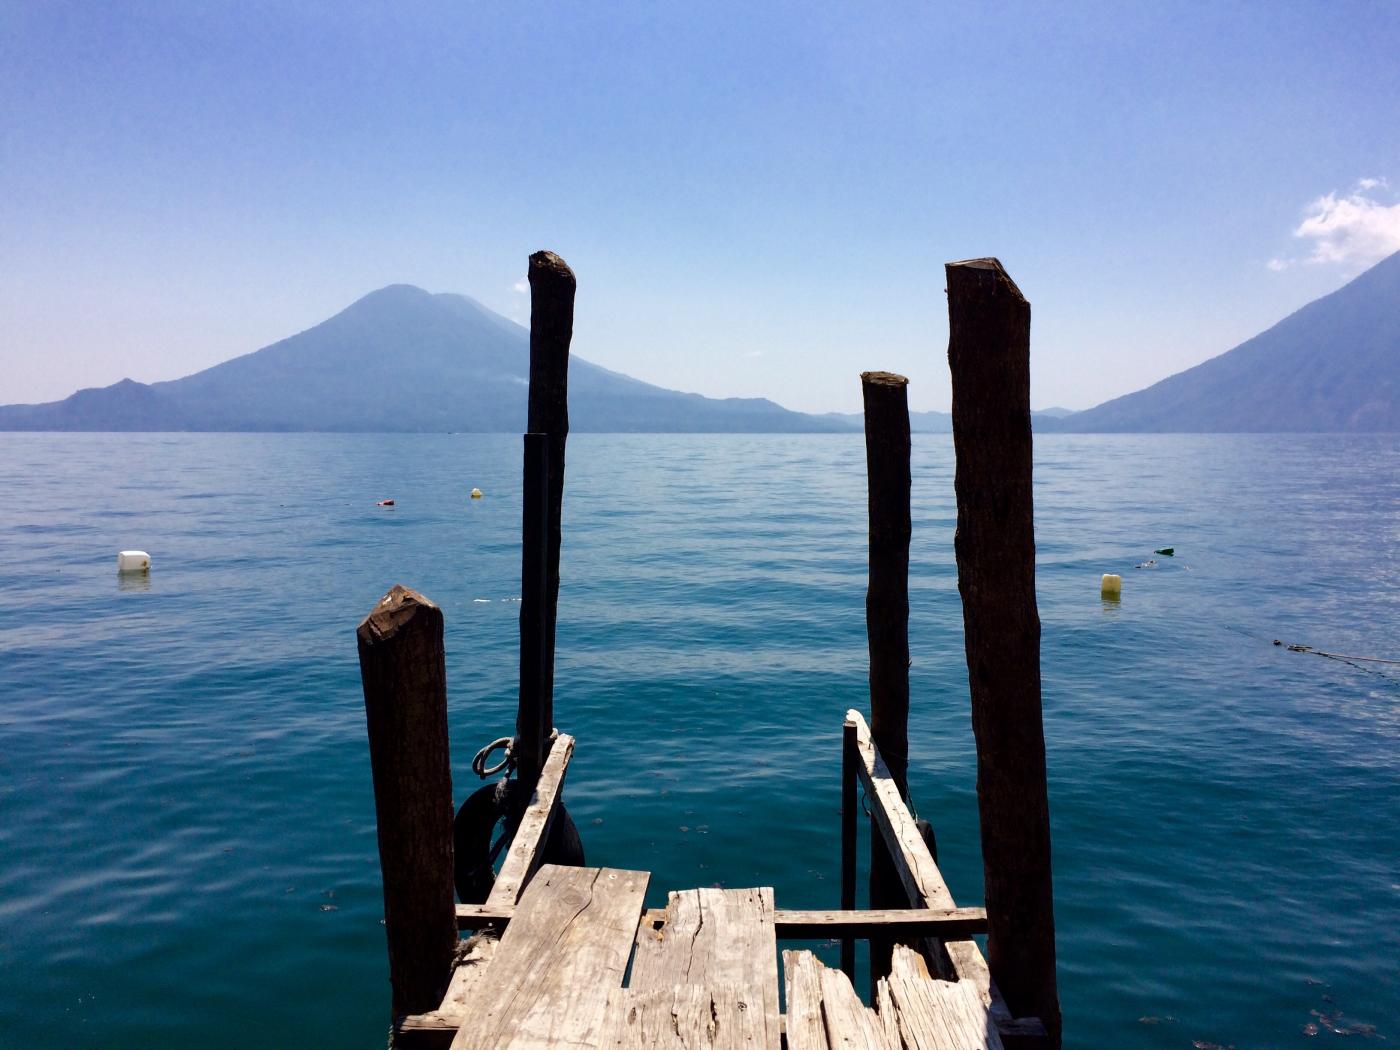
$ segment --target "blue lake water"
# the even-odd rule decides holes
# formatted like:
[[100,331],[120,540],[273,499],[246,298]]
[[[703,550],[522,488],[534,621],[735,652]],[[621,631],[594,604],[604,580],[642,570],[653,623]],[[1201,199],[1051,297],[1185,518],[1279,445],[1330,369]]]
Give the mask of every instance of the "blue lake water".
[[[514,727],[520,439],[493,435],[1,435],[0,455],[0,1046],[384,1046],[388,993],[373,809],[354,627],[391,584],[405,582],[441,604],[446,618],[455,786],[460,799],[477,784],[468,766],[477,747]],[[1068,1047],[1316,1046],[1349,1031],[1400,1040],[1400,666],[1343,663],[1275,648],[1273,638],[1348,654],[1400,658],[1400,438],[1343,436],[1046,436],[1036,440],[1038,572],[1062,996]],[[576,435],[569,443],[555,721],[579,740],[566,794],[592,863],[653,870],[651,899],[686,885],[774,885],[780,907],[837,906],[839,729],[845,708],[866,707],[864,453],[860,436],[612,436]],[[915,436],[911,599],[913,800],[937,830],[943,868],[960,904],[981,902],[975,775],[953,551],[952,448],[947,436]],[[148,581],[119,581],[115,551],[148,549],[155,565]],[[1100,573],[1124,574],[1122,603],[1099,600]],[[1167,544],[1177,557],[1133,568]]]

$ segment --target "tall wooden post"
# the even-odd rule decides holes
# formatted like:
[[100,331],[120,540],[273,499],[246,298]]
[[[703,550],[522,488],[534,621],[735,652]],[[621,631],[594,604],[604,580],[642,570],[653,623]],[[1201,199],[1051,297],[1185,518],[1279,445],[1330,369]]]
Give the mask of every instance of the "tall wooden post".
[[545,713],[551,686],[552,652],[548,625],[549,537],[550,508],[549,493],[549,435],[529,432],[523,436],[524,456],[524,478],[522,528],[522,585],[519,632],[520,648],[520,679],[516,734],[513,748],[519,781],[525,788],[519,792],[522,807],[527,804],[547,756],[552,726]]
[[1030,305],[996,259],[977,259],[946,265],[950,328],[949,350],[958,513],[955,546],[963,608],[973,725],[978,757],[978,782],[990,970],[1011,1010],[1018,1016],[1039,1016],[1056,1048],[1060,1045],[1061,1019],[1057,993],[1050,840],[1040,676],[1040,629],[1035,590],[1029,366]]
[[[841,896],[840,905],[842,910],[853,910],[856,904],[857,824],[857,778],[856,765],[859,760],[857,753],[857,725],[853,722],[843,723],[841,774]],[[840,964],[848,979],[854,984],[855,976],[855,939],[849,935],[842,939],[840,951]]]
[[447,721],[446,683],[441,610],[419,593],[396,584],[360,624],[357,633],[374,787],[394,1017],[438,1008],[450,976],[457,940],[453,877],[453,804]]
[[[908,607],[908,571],[911,530],[910,499],[910,438],[906,378],[886,372],[862,373],[868,480],[869,550],[869,582],[866,604],[870,664],[871,734],[902,796],[907,798],[909,684]],[[881,835],[871,834],[870,907],[880,909],[907,907],[909,902]],[[888,938],[870,938],[872,990],[879,977],[888,975],[893,941]]]
[[555,646],[566,442],[569,428],[567,397],[568,360],[572,334],[576,277],[565,262],[552,252],[542,251],[530,255],[528,273],[532,299],[530,334],[530,377],[527,430],[531,433],[548,435],[548,521],[544,615],[547,655],[542,691],[537,699],[540,708],[539,719],[547,737],[554,727],[552,690]]

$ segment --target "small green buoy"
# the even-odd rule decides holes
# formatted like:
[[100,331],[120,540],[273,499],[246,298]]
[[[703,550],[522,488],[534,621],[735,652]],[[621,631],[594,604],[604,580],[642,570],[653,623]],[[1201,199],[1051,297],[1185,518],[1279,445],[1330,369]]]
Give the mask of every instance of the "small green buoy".
[[1174,556],[1174,547],[1167,547],[1154,550],[1155,554],[1171,557]]

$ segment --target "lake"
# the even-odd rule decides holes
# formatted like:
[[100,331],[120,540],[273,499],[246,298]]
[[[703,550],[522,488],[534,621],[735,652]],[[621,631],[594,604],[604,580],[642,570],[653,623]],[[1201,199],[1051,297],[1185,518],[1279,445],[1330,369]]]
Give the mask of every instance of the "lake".
[[[0,435],[0,593],[8,610],[0,630],[0,1046],[384,1046],[389,994],[367,746],[353,630],[392,583],[415,586],[444,609],[457,799],[476,787],[471,755],[514,725],[519,577],[520,438],[500,435]],[[1339,1034],[1400,1036],[1400,665],[1331,660],[1274,646],[1274,639],[1347,654],[1400,660],[1400,436],[1041,436],[1036,449],[1038,576],[1060,971],[1067,1047],[1312,1047]],[[774,885],[780,907],[836,907],[839,899],[839,751],[843,711],[866,707],[864,451],[861,436],[574,436],[569,443],[555,701],[557,725],[579,738],[566,796],[592,864],[651,869],[653,903],[670,887]],[[944,872],[960,904],[981,903],[975,773],[955,566],[951,438],[915,435],[911,569],[911,791],[917,811],[935,824]],[[114,553],[128,547],[152,553],[150,579],[118,579]],[[1122,603],[1099,600],[1101,573],[1123,573]]]

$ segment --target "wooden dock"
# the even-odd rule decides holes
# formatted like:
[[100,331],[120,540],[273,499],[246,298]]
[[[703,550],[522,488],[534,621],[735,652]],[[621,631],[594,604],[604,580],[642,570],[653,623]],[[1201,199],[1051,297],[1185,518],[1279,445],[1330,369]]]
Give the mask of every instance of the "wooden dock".
[[[1039,1043],[1045,1032],[1037,1021],[1011,1018],[972,936],[988,928],[984,909],[957,907],[859,713],[851,711],[845,720],[855,747],[854,774],[864,789],[875,821],[910,896],[911,908],[882,910],[785,910],[776,907],[773,888],[672,890],[666,909],[644,909],[649,872],[538,864],[575,742],[565,734],[555,738],[538,787],[487,902],[456,905],[459,927],[477,932],[463,943],[439,1007],[400,1020],[395,1045],[463,1050],[720,1050],[781,1050],[982,1050]],[[782,941],[822,939],[849,942],[877,936],[896,942],[889,976],[879,979],[873,1006],[863,1005],[847,972],[826,967],[810,951],[778,951]],[[842,864],[855,865],[853,849]]]
[[[831,739],[841,778],[839,910],[782,910],[772,887],[673,889],[665,909],[645,909],[650,872],[586,865],[582,842],[561,798],[576,740],[553,727],[554,644],[567,418],[567,367],[575,284],[569,267],[549,252],[530,258],[532,299],[529,428],[524,440],[519,702],[515,736],[498,738],[479,752],[471,768],[485,781],[456,809],[451,776],[442,612],[422,595],[399,584],[380,600],[358,629],[385,901],[394,1046],[486,1050],[990,1050],[1002,1047],[1059,1050],[1061,1032],[1056,984],[1030,492],[1028,305],[995,259],[948,264],[959,522],[956,546],[966,634],[988,909],[957,907],[931,849],[932,831],[908,807],[910,445],[905,378],[888,373],[864,373],[870,529],[869,641],[871,721],[852,709]],[[856,908],[860,795],[871,821],[869,909]],[[839,942],[840,968],[829,968],[808,950],[780,950],[785,941]],[[865,1001],[856,993],[856,942],[869,942],[870,982]],[[987,935],[988,957],[973,937]]]

